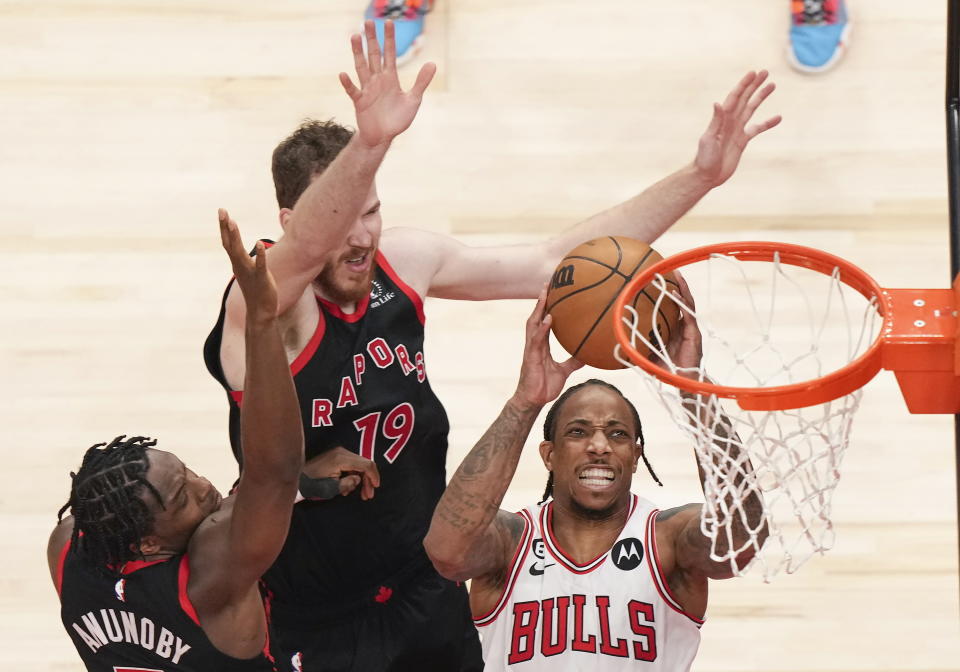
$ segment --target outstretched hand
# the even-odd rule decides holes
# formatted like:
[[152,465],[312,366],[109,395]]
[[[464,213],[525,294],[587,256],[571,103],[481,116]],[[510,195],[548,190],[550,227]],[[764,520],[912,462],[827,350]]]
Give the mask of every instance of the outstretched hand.
[[230,217],[227,211],[221,208],[218,212],[219,224],[222,244],[230,259],[233,271],[244,298],[248,317],[259,321],[273,319],[277,317],[278,301],[277,288],[273,277],[267,266],[264,242],[257,241],[254,258],[249,255],[244,246],[236,223]]
[[427,62],[421,69],[412,88],[406,92],[401,89],[397,73],[395,31],[393,21],[387,20],[384,27],[384,47],[382,55],[377,39],[373,20],[367,20],[364,26],[367,49],[365,56],[361,37],[358,33],[351,37],[351,44],[359,86],[355,85],[348,74],[341,72],[338,79],[354,103],[357,121],[357,135],[364,145],[371,148],[387,143],[408,128],[415,117],[425,91],[435,74],[437,65]]
[[526,322],[526,339],[519,381],[514,398],[520,403],[527,406],[542,406],[559,396],[570,374],[584,365],[572,357],[561,363],[556,362],[552,357],[549,347],[549,333],[552,322],[552,316],[546,314],[546,298],[547,290],[545,285],[539,296],[533,312]]
[[722,105],[715,103],[713,116],[707,129],[700,139],[698,150],[694,163],[696,169],[714,187],[724,183],[735,171],[746,145],[755,137],[779,124],[783,117],[777,115],[759,123],[748,125],[754,113],[760,105],[776,88],[772,82],[760,88],[768,76],[768,72],[763,70],[758,73],[751,71],[745,75],[727,97]]

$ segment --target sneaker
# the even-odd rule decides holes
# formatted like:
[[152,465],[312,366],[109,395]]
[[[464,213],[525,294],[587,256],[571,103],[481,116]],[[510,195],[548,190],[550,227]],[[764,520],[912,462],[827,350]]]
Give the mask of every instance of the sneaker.
[[365,14],[365,19],[374,21],[378,41],[382,50],[384,37],[384,22],[390,18],[394,23],[398,65],[403,63],[410,59],[422,45],[425,14],[431,10],[432,0],[371,0]]
[[790,43],[788,51],[788,59],[793,67],[803,72],[812,73],[822,72],[832,67],[840,58],[845,50],[849,37],[850,25],[845,0],[791,0],[792,23],[790,31]]

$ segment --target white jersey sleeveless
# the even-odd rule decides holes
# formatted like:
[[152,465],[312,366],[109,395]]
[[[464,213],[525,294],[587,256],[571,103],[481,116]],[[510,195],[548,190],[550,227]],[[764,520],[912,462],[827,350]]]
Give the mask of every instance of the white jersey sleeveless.
[[530,507],[519,512],[526,522],[521,542],[508,570],[503,595],[492,611],[474,620],[481,634],[486,671],[519,670],[526,672],[581,670],[593,672],[633,669],[647,672],[688,671],[699,647],[702,620],[684,612],[670,593],[658,564],[653,525],[658,509],[648,501],[633,495],[626,525],[611,549],[584,565],[578,565],[562,551],[552,534],[552,500],[543,506]]

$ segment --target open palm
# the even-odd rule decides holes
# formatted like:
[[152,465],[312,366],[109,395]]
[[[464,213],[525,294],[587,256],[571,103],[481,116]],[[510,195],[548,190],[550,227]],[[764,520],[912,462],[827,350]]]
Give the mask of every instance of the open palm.
[[708,128],[700,139],[698,150],[694,164],[697,169],[712,186],[718,186],[730,178],[737,166],[747,144],[758,135],[778,125],[783,118],[778,115],[756,124],[748,125],[754,113],[763,101],[776,89],[772,82],[760,88],[769,75],[766,70],[758,72],[748,72],[727,97],[722,105],[714,103],[714,113]]
[[396,60],[395,31],[393,22],[388,20],[385,24],[384,35],[384,49],[382,55],[377,41],[373,21],[367,21],[364,26],[368,54],[363,51],[363,41],[360,35],[352,35],[351,44],[359,87],[353,82],[348,74],[340,73],[341,84],[354,103],[359,138],[366,146],[373,147],[389,142],[409,127],[415,117],[425,91],[436,72],[436,65],[428,62],[421,69],[412,88],[406,92],[401,89],[397,73]]

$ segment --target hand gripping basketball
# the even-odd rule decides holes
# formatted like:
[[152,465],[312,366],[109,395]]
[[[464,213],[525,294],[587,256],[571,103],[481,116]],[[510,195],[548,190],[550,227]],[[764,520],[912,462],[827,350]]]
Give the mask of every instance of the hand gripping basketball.
[[545,285],[539,296],[534,309],[526,324],[526,338],[520,375],[515,398],[519,402],[525,406],[541,406],[555,399],[561,392],[570,374],[584,365],[573,357],[561,363],[556,362],[550,353],[548,334],[552,321],[551,316],[546,314],[545,307],[547,289]]

